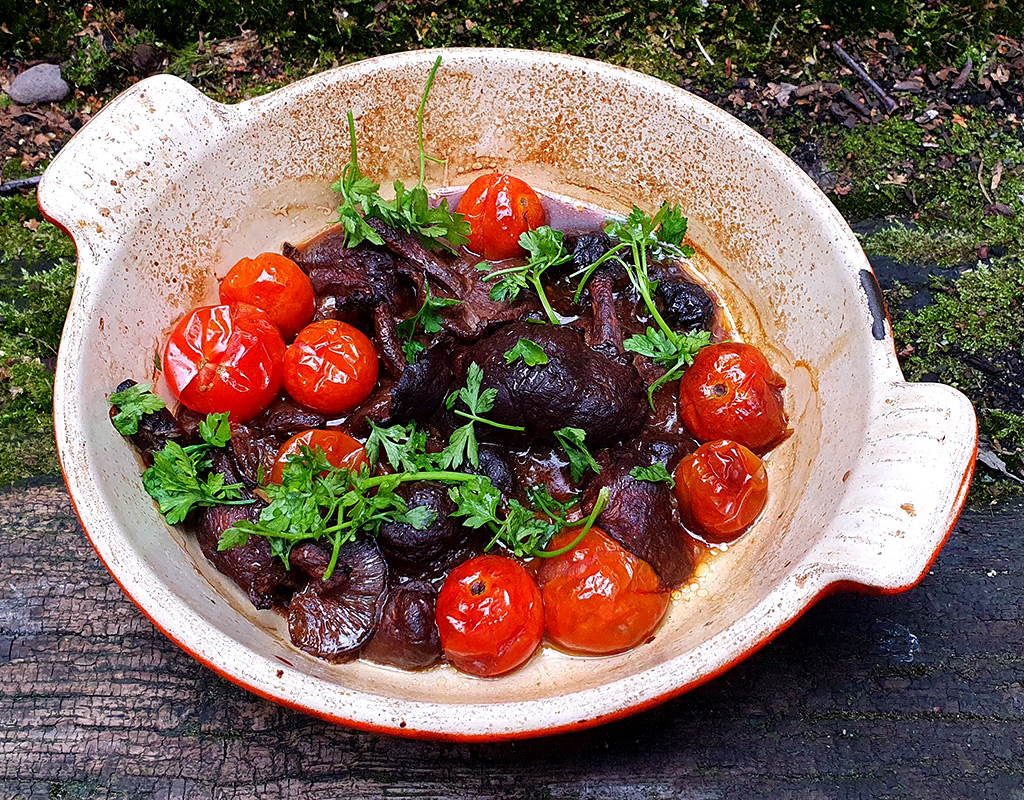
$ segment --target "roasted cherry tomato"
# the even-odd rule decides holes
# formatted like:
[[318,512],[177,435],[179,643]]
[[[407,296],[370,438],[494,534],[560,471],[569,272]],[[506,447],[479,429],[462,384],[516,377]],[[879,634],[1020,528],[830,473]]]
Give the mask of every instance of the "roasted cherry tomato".
[[303,446],[314,450],[318,448],[323,450],[328,462],[335,467],[342,467],[355,470],[366,462],[366,455],[362,445],[356,440],[342,431],[333,429],[325,430],[315,429],[299,433],[288,439],[278,452],[270,478],[272,482],[281,483],[282,476],[289,457],[300,453]]
[[538,196],[523,180],[500,173],[493,173],[479,177],[473,181],[459,201],[455,211],[464,215],[471,226],[472,231],[469,238],[469,249],[491,261],[503,260],[521,255],[525,252],[519,245],[519,237],[529,230],[542,226],[546,223],[546,216]]
[[459,670],[481,677],[497,676],[512,671],[529,659],[541,642],[544,628],[544,617],[540,590],[532,577],[518,562],[501,556],[485,555],[464,562],[451,571],[441,588],[436,605],[436,616],[441,642],[446,658]]
[[368,396],[376,384],[379,369],[377,354],[370,340],[356,328],[346,323],[332,319],[312,323],[302,330],[288,348],[284,358],[284,385],[289,394],[300,404],[326,415],[338,414],[352,409]]
[[696,356],[692,365],[684,372],[680,382],[680,412],[683,423],[694,437],[703,442],[720,439],[730,439],[756,451],[763,451],[778,441],[785,433],[787,422],[781,391],[786,383],[773,369],[759,349],[749,344],[737,343],[719,343],[703,348]]
[[[556,646],[575,653],[598,655],[616,653],[635,647],[647,639],[659,625],[668,608],[669,592],[650,565],[625,549],[599,529],[592,527],[580,544],[565,554],[541,560],[537,575],[543,601],[546,635]],[[579,531],[567,530],[555,537],[550,546],[552,550],[562,547],[574,540]]]
[[269,404],[281,389],[285,344],[278,329],[262,311],[245,304],[207,306],[194,309],[179,322],[170,336],[165,348],[162,366],[170,390],[185,406],[201,414],[229,412],[231,422],[247,422]]
[[293,261],[282,255],[267,252],[260,254],[255,259],[244,258],[234,265],[221,282],[219,294],[222,303],[244,302],[253,305],[265,312],[286,339],[291,339],[312,319],[315,300],[312,282]]
[[706,443],[681,461],[675,473],[676,491],[681,511],[710,541],[727,542],[735,538],[753,523],[766,505],[768,483],[767,474],[760,458],[747,448],[733,441],[719,440]]

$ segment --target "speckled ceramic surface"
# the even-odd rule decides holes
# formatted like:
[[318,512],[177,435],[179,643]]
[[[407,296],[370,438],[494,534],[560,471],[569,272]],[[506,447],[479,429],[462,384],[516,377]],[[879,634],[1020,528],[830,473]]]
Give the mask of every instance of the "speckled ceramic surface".
[[598,659],[571,658],[548,650],[510,677],[481,681],[444,668],[413,674],[358,661],[335,667],[292,648],[283,617],[253,608],[237,588],[205,561],[193,539],[165,526],[141,485],[139,463],[107,418],[107,395],[122,378],[151,379],[155,348],[178,315],[215,294],[216,280],[236,259],[307,237],[331,220],[336,200],[328,188],[348,159],[346,110],[355,112],[362,170],[386,185],[416,171],[415,110],[435,52],[401,54],[345,66],[236,106],[219,105],[178,79],[162,76],[143,81],[111,103],[60,151],[38,189],[42,210],[72,235],[78,247],[78,281],[58,360],[55,409],[57,443],[71,496],[96,550],[122,587],[162,631],[211,668],[261,695],[339,722],[413,735],[453,738],[495,738],[534,735],[589,725],[650,705],[713,676],[769,640],[825,592],[840,586],[895,592],[917,583],[948,534],[966,494],[977,440],[973,410],[964,396],[942,385],[904,383],[873,275],[853,234],[818,189],[781,153],[726,113],[668,84],[616,67],[552,54],[479,49],[445,51],[425,119],[428,150],[449,160],[427,177],[431,186],[467,184],[479,170],[508,169],[540,187],[621,212],[634,202],[652,211],[662,199],[679,200],[690,219],[696,266],[716,285],[744,338],[763,348],[789,385],[785,400],[795,434],[769,456],[770,504],[751,533],[700,568],[652,642],[626,654]]

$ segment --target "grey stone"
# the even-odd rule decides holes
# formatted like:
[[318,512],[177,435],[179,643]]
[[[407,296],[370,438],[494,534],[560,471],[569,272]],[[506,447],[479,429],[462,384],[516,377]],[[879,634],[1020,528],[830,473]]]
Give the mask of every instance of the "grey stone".
[[11,100],[20,105],[39,103],[57,102],[66,98],[72,89],[61,77],[60,66],[52,64],[40,64],[29,69],[17,76],[12,83],[8,91]]

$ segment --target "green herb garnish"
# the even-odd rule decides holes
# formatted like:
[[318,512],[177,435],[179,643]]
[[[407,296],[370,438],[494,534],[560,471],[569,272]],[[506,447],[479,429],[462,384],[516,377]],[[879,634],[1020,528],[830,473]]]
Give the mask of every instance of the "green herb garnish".
[[379,246],[384,244],[380,236],[365,220],[369,217],[376,218],[390,226],[417,235],[426,246],[442,245],[454,249],[466,244],[471,230],[463,215],[452,212],[445,197],[435,209],[430,206],[428,193],[424,185],[426,161],[442,164],[444,160],[426,154],[423,138],[423,118],[428,95],[441,61],[440,55],[431,69],[417,112],[417,132],[419,156],[419,182],[408,191],[401,181],[394,181],[395,199],[387,202],[379,194],[380,185],[363,175],[359,169],[354,120],[351,110],[347,114],[350,144],[350,161],[343,169],[341,177],[331,188],[342,195],[342,203],[339,207],[339,219],[345,231],[345,247],[354,247],[366,240]]
[[143,485],[149,495],[157,502],[159,509],[169,524],[179,524],[193,508],[223,504],[248,504],[255,501],[241,498],[240,491],[242,484],[225,484],[225,477],[220,472],[211,472],[212,462],[209,452],[212,448],[226,446],[229,436],[228,414],[209,414],[200,425],[200,431],[205,443],[184,447],[173,441],[168,441],[164,448],[154,455],[154,463],[142,475]]
[[624,349],[646,356],[664,367],[667,371],[648,388],[649,407],[654,408],[654,393],[665,384],[679,377],[700,349],[710,343],[710,334],[705,331],[688,334],[674,332],[658,310],[653,298],[658,283],[649,279],[648,255],[657,260],[673,257],[679,258],[693,256],[694,248],[681,244],[687,228],[687,221],[677,204],[671,206],[665,201],[654,218],[635,206],[626,220],[611,220],[605,226],[606,233],[619,242],[588,267],[573,274],[581,277],[575,295],[577,301],[584,287],[597,268],[627,247],[632,255],[632,264],[620,258],[632,285],[642,299],[657,327],[648,327],[644,335],[634,335],[624,342]]
[[119,409],[118,413],[111,419],[115,427],[122,435],[132,435],[137,433],[140,420],[144,415],[158,411],[166,407],[165,402],[158,396],[152,393],[152,385],[148,383],[138,383],[123,391],[111,394],[109,401],[115,407]]
[[[532,286],[541,302],[550,323],[554,325],[560,324],[543,287],[541,279],[544,273],[548,269],[571,261],[572,257],[564,248],[562,232],[554,230],[546,225],[523,233],[520,237],[518,244],[529,253],[529,259],[525,265],[497,270],[488,273],[482,280],[487,281],[498,279],[490,292],[491,299],[510,302],[516,298],[523,289]],[[481,270],[491,270],[491,265],[484,263],[476,267]]]
[[[474,427],[476,423],[486,424],[499,429],[515,431],[525,431],[524,427],[505,424],[486,419],[482,416],[492,409],[497,390],[492,388],[481,391],[483,372],[477,363],[473,362],[468,369],[466,386],[451,393],[445,401],[446,407],[453,410],[455,414],[467,419],[468,423],[458,428],[451,435],[449,445],[440,453],[439,462],[443,468],[457,468],[467,461],[474,467],[479,467],[478,444]],[[467,410],[455,407],[460,400]]]
[[507,364],[512,364],[518,359],[522,359],[527,366],[535,366],[549,363],[549,357],[542,347],[532,340],[524,338],[519,338],[516,344],[509,350],[504,353],[504,357]]
[[601,471],[600,466],[587,449],[585,443],[585,431],[579,428],[567,427],[554,432],[554,435],[566,453],[570,463],[571,476],[574,482],[578,482],[587,469],[592,469],[596,474]]
[[426,348],[423,344],[415,340],[417,326],[421,327],[423,333],[428,334],[436,333],[442,330],[442,319],[438,313],[441,310],[458,304],[462,301],[453,298],[435,297],[432,293],[428,282],[424,280],[424,291],[425,295],[423,303],[415,315],[398,323],[397,328],[398,335],[405,340],[402,346],[408,363],[413,363],[420,352]]
[[[502,495],[484,475],[448,490],[456,508],[455,515],[464,517],[463,524],[471,528],[487,528],[494,534],[485,551],[499,543],[518,557],[534,557],[549,558],[569,551],[579,544],[593,525],[597,517],[606,506],[610,495],[608,487],[601,488],[592,513],[581,523],[570,523],[538,513],[513,499],[506,504],[507,511],[501,513]],[[580,533],[572,543],[555,551],[544,550],[551,539],[565,527],[574,527],[578,524],[582,526]]]
[[653,410],[654,405],[653,398],[655,392],[667,383],[679,378],[688,366],[692,364],[695,355],[704,347],[710,344],[710,332],[702,330],[686,334],[668,334],[648,326],[644,335],[633,335],[623,343],[625,349],[646,356],[666,368],[666,372],[648,387],[649,404]]
[[648,467],[636,467],[631,470],[629,474],[635,479],[650,482],[663,482],[668,483],[670,487],[675,487],[675,482],[673,477],[668,471],[664,462],[658,462]]

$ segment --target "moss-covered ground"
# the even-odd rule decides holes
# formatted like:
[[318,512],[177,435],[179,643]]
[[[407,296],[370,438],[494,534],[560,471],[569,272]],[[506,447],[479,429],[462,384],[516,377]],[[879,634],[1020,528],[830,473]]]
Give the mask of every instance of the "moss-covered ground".
[[[8,179],[41,172],[56,147],[118,91],[148,74],[167,70],[228,102],[271,90],[316,70],[385,52],[433,46],[504,46],[551,49],[623,64],[699,92],[759,129],[806,169],[852,223],[858,224],[869,256],[895,266],[895,280],[884,280],[903,368],[911,380],[941,380],[966,391],[978,408],[985,448],[1014,474],[1024,470],[1024,283],[1024,137],[1021,126],[1024,76],[1024,19],[1015,0],[947,2],[886,0],[868,6],[823,0],[797,3],[650,0],[642,3],[454,0],[326,2],[137,0],[103,3],[0,1],[0,81],[38,59],[60,63],[76,94],[65,103],[26,115],[0,93],[2,175]],[[73,279],[73,249],[68,239],[40,217],[33,194],[0,199],[0,483],[55,470],[50,413],[53,361]],[[898,102],[889,113],[826,46],[838,39]],[[998,499],[1016,489],[998,470],[981,467],[975,483],[974,500]]]

